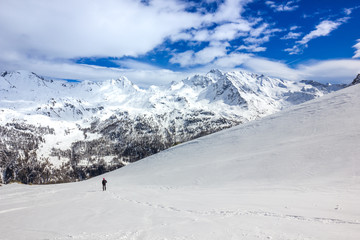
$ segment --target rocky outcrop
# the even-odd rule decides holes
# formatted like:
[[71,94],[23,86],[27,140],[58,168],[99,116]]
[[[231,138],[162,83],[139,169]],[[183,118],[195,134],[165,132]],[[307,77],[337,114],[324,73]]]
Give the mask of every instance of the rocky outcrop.
[[360,74],[358,74],[355,79],[354,79],[350,85],[352,85],[359,84],[360,82]]

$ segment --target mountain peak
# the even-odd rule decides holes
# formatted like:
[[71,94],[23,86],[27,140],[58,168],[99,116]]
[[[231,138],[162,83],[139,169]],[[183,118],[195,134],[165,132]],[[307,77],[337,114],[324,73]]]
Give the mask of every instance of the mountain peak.
[[190,86],[197,87],[205,88],[212,84],[213,81],[211,77],[200,75],[195,75],[191,77],[186,78],[188,79],[183,80],[183,83]]
[[216,82],[219,79],[224,77],[224,75],[228,74],[218,69],[213,69],[209,71],[206,75],[206,76],[211,78],[215,80]]
[[209,74],[216,74],[220,75],[224,74],[224,72],[218,69],[211,69],[209,72]]
[[116,86],[121,89],[132,91],[141,91],[141,89],[126,77],[124,76],[122,76],[116,79],[111,79],[110,82],[111,85]]
[[32,72],[21,70],[17,71],[6,71],[2,72],[0,76],[10,85],[10,88],[25,89],[33,89],[33,90],[39,87],[47,87],[46,80],[43,78]]

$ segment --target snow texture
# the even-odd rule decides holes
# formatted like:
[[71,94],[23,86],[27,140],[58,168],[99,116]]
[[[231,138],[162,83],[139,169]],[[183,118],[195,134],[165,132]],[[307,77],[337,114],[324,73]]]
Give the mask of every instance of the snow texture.
[[[246,239],[319,240],[360,239],[360,123],[360,85],[356,85],[263,118],[179,145],[117,170],[92,179],[76,183],[52,185],[29,185],[11,184],[0,187],[0,239],[46,239],[57,240],[80,239],[109,240],[130,239],[134,240],[147,239]],[[104,176],[108,181],[107,192],[101,190],[101,180]]]
[[[33,73],[24,71],[4,72],[0,75],[0,125],[5,133],[0,140],[0,150],[10,152],[15,156],[21,156],[28,151],[40,161],[48,159],[50,164],[56,168],[68,163],[75,166],[86,166],[103,161],[111,166],[114,162],[121,166],[179,143],[272,114],[288,107],[316,98],[345,87],[345,85],[326,85],[310,81],[292,82],[246,72],[223,72],[219,70],[213,70],[205,75],[196,75],[167,86],[153,86],[145,90],[138,87],[124,77],[101,82],[86,81],[75,83],[45,79]],[[33,134],[34,145],[25,149],[16,145],[16,138]],[[29,128],[38,129],[36,135]],[[139,149],[134,150],[134,146],[143,146]],[[3,166],[3,173],[8,168]]]

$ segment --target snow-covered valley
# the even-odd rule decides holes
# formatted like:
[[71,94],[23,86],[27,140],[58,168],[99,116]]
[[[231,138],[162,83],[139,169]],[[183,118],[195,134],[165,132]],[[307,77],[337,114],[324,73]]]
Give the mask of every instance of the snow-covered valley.
[[23,71],[11,72],[3,72],[0,77],[0,177],[2,182],[19,181],[26,183],[66,182],[85,179],[125,165],[183,142],[221,130],[257,119],[345,87],[347,85],[337,85],[321,84],[311,81],[293,82],[245,72],[225,72],[213,70],[205,75],[196,75],[166,86],[153,86],[148,89],[141,89],[124,77],[118,79],[101,82],[93,82],[87,81],[74,83],[65,81],[45,79],[33,73]]
[[[0,239],[49,239],[53,240],[76,239],[101,239],[105,240],[130,239],[136,240],[143,239],[230,239],[337,240],[341,239],[356,240],[360,238],[360,110],[360,85],[355,85],[259,119],[178,145],[117,170],[82,182],[56,185],[30,185],[12,184],[0,186]],[[108,191],[102,192],[101,180],[104,176],[108,181]]]

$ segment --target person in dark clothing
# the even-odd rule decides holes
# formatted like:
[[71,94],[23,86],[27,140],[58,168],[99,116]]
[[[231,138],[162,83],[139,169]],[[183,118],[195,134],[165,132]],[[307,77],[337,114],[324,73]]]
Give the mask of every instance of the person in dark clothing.
[[104,177],[102,181],[103,191],[107,191],[106,190],[107,179],[106,181]]

